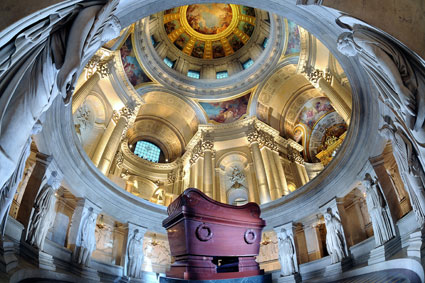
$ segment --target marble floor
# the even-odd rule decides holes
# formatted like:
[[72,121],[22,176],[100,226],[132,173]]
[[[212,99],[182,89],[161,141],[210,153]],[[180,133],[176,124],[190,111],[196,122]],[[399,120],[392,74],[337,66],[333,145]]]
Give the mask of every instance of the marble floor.
[[388,270],[369,273],[353,277],[330,282],[328,283],[337,283],[335,282],[342,283],[420,283],[421,281],[417,274],[411,271],[404,269],[395,269],[391,270]]

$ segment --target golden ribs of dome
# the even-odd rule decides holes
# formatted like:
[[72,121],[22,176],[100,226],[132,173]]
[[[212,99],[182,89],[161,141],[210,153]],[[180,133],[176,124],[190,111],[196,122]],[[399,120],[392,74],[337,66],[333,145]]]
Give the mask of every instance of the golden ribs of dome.
[[[226,15],[231,18],[231,19],[227,26],[215,33],[203,33],[196,30],[195,29],[188,20],[188,9],[191,5],[182,6],[170,13],[163,16],[163,23],[166,24],[173,21],[179,21],[180,26],[167,35],[171,42],[175,43],[180,36],[188,36],[188,39],[182,48],[182,52],[190,56],[206,59],[221,58],[214,55],[214,51],[215,45],[220,44],[224,52],[224,56],[228,56],[240,49],[240,46],[236,48],[232,47],[232,42],[229,42],[229,38],[233,36],[243,44],[244,46],[251,37],[239,28],[241,22],[255,26],[256,22],[256,17],[242,13],[242,6],[231,4],[208,4],[211,5],[225,5],[231,7],[231,15]],[[202,57],[200,57],[193,55],[193,51],[197,43],[203,45],[203,52]],[[199,5],[209,5],[207,4],[196,4]]]

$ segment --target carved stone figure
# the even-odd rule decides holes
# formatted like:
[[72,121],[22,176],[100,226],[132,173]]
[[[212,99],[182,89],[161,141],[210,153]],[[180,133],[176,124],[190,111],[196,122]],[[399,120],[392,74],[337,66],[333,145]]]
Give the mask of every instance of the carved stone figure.
[[[77,77],[77,73],[81,65],[88,60],[103,43],[119,35],[120,25],[118,21],[112,14],[118,4],[118,0],[101,1],[93,0],[79,3],[38,22],[23,31],[0,50],[0,91],[2,95],[0,99],[0,188],[3,188],[6,183],[17,169],[26,147],[26,143],[36,122],[50,106],[60,92],[66,103],[69,103]],[[4,217],[4,212],[0,216]]]
[[[32,140],[31,136],[27,139],[20,156],[18,160],[16,168],[8,180],[4,184],[1,188],[0,195],[0,229],[1,235],[4,235],[5,229],[8,213],[18,186],[22,178],[23,173],[25,166],[26,160],[28,159],[30,152],[30,148]],[[40,132],[42,127],[39,121],[33,125],[33,127],[30,134],[34,135]],[[0,159],[0,173],[2,169],[1,161],[1,156]]]
[[372,223],[376,245],[379,246],[383,244],[393,238],[395,234],[388,210],[386,202],[383,196],[380,188],[376,181],[372,180],[371,174],[366,174],[365,178],[362,183],[366,189],[366,201],[368,210]]
[[281,265],[281,274],[284,276],[292,275],[298,272],[298,266],[296,261],[295,252],[296,252],[293,238],[283,227],[279,235],[279,261]]
[[41,188],[36,198],[35,202],[33,206],[33,210],[30,221],[29,226],[28,232],[26,240],[32,245],[42,250],[43,250],[45,238],[49,229],[53,224],[55,213],[55,205],[56,201],[55,192],[60,185],[60,181],[59,180],[56,172],[54,171],[51,176],[49,181],[42,184]]
[[232,173],[229,177],[229,179],[231,183],[231,188],[235,188],[236,189],[242,187],[243,187],[243,182],[245,181],[245,177],[243,173],[240,171],[238,167],[234,166],[232,172]]
[[[377,88],[383,101],[395,111],[402,113],[403,118],[408,126],[412,129],[423,132],[425,117],[425,73],[419,69],[415,68],[415,60],[412,55],[407,53],[402,47],[393,40],[377,31],[360,24],[356,24],[352,27],[349,27],[352,31],[341,34],[338,39],[337,44],[338,50],[343,54],[347,56],[358,56],[360,63],[369,76],[372,82]],[[339,20],[336,22],[345,27],[348,26]],[[345,16],[343,19],[349,21],[354,19]]]
[[138,231],[140,230],[136,229],[135,228],[133,236],[129,242],[127,254],[128,258],[127,274],[129,277],[140,278],[141,276],[141,271],[143,260],[143,234]]
[[425,223],[425,197],[424,186],[425,178],[423,169],[415,153],[410,140],[399,127],[396,127],[390,117],[387,116],[383,118],[387,124],[380,129],[380,134],[392,143],[393,154],[397,164],[399,171],[401,177],[409,195],[410,201],[415,213],[417,221],[420,227],[424,227]]
[[95,227],[97,218],[95,213],[91,207],[89,210],[85,218],[83,219],[80,231],[77,237],[76,246],[77,244],[77,254],[76,258],[77,263],[83,265],[88,266],[90,262],[90,258],[92,253],[96,248]]
[[332,264],[340,262],[348,256],[347,248],[342,225],[339,219],[333,215],[330,209],[328,209],[324,216],[327,233],[326,236],[326,244],[327,250],[331,258],[331,262]]

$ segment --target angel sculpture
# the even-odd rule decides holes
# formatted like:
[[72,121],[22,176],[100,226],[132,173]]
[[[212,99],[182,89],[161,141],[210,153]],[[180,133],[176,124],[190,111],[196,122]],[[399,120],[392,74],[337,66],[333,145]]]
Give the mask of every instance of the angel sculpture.
[[[121,28],[118,19],[112,15],[116,8],[118,0],[101,1],[93,0],[83,2],[59,11],[54,15],[40,21],[24,30],[12,40],[0,49],[0,188],[4,189],[5,185],[25,161],[21,157],[26,148],[26,144],[31,134],[32,129],[43,113],[47,111],[58,94],[62,94],[65,104],[69,104],[79,69],[105,42],[118,36]],[[5,209],[1,208],[0,218],[3,219],[5,215]]]
[[396,112],[400,112],[405,122],[412,130],[424,132],[425,112],[425,72],[423,71],[425,62],[402,46],[389,36],[365,24],[354,18],[347,16],[342,16],[337,19],[337,23],[342,27],[350,30],[350,32],[344,32],[338,37],[337,46],[338,50],[343,54],[350,57],[357,56],[361,65],[379,92],[380,96],[385,103]]

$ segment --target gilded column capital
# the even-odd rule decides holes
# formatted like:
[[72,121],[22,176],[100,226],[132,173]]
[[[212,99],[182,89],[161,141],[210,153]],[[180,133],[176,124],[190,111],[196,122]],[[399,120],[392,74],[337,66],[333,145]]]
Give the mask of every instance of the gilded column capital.
[[110,67],[111,59],[115,56],[111,55],[111,52],[105,49],[101,49],[96,52],[96,53],[88,62],[85,67],[86,71],[86,79],[88,79],[94,75],[96,73],[98,73],[101,77],[102,78],[106,77],[110,74],[111,66]]
[[112,120],[116,123],[118,123],[118,121],[120,117],[120,112],[116,110],[114,110],[112,114]]
[[124,156],[123,154],[119,149],[116,153],[115,157],[115,161],[117,168],[122,169],[122,167],[124,160]]
[[288,146],[287,149],[287,157],[289,161],[295,162],[300,164],[304,164],[304,160],[300,153],[295,149],[290,146]]
[[276,142],[274,138],[271,134],[265,132],[265,131],[259,129],[254,125],[256,124],[252,124],[249,128],[247,135],[248,142],[252,144],[252,143],[257,142],[260,146],[265,146],[271,149],[271,150],[278,151],[278,147]]
[[175,182],[177,178],[176,173],[175,171],[172,171],[168,173],[167,176],[168,183],[171,184],[175,183]]

